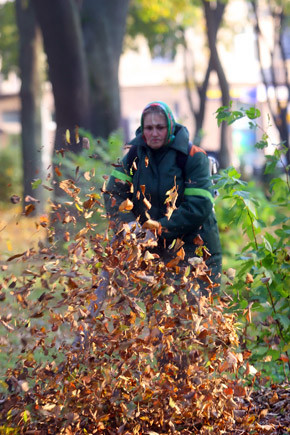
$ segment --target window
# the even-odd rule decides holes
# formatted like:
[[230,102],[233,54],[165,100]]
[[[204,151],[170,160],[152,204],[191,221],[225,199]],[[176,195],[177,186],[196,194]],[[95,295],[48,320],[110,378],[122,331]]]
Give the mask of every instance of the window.
[[10,110],[12,111],[3,111],[2,115],[2,119],[3,123],[19,123],[20,121],[20,112],[15,110]]

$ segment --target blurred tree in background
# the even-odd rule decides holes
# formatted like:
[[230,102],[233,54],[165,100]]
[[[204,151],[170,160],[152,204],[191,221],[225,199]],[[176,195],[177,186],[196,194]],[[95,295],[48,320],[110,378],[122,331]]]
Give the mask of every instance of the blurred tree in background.
[[[120,104],[118,74],[119,59],[121,54],[123,39],[126,27],[127,11],[129,0],[116,1],[112,0],[97,1],[87,0],[80,2],[76,0],[28,1],[15,0],[1,5],[0,21],[5,31],[5,36],[0,46],[3,50],[3,71],[7,73],[12,70],[19,71],[22,82],[21,93],[21,110],[24,181],[24,197],[32,194],[31,187],[33,180],[40,175],[40,149],[41,139],[40,110],[41,90],[43,82],[43,75],[40,69],[40,39],[39,28],[41,29],[48,66],[48,75],[52,84],[55,106],[55,118],[57,126],[55,141],[55,149],[63,149],[65,132],[80,127],[90,130],[94,135],[106,138],[113,131],[120,127]],[[81,151],[81,143],[72,136],[70,151]],[[15,23],[18,27],[18,36]],[[17,18],[15,21],[15,9]]]
[[[41,148],[42,140],[41,110],[42,92],[42,85],[44,78],[44,68],[42,55],[42,43],[40,31],[32,4],[21,0],[15,0],[17,25],[19,32],[19,67],[21,79],[21,88],[20,92],[21,104],[21,121],[22,129],[21,133],[22,145],[24,204],[25,206],[25,196],[36,197],[40,205],[37,212],[42,212],[44,207],[44,198],[42,189],[33,190],[32,185],[33,179],[43,177],[42,170]],[[36,209],[35,208],[31,215],[33,215]]]
[[[265,3],[260,0],[250,0],[252,11],[251,17],[256,36],[256,49],[259,62],[262,81],[266,91],[269,110],[272,118],[279,133],[281,139],[288,151],[286,155],[287,163],[290,164],[290,143],[289,132],[290,110],[290,90],[289,73],[290,69],[288,65],[290,56],[289,39],[286,38],[286,33],[290,26],[290,3],[283,0],[278,2],[274,0],[271,0]],[[263,29],[263,20],[266,15],[270,21],[267,30]],[[270,41],[266,34],[269,30],[273,33]],[[284,95],[279,95],[281,88],[284,89]],[[268,59],[265,65],[265,55]],[[271,90],[274,91],[271,96]]]
[[[120,105],[118,69],[127,22],[131,41],[140,33],[145,36],[152,54],[159,50],[161,55],[170,52],[173,58],[179,45],[184,49],[184,79],[190,108],[195,124],[194,143],[201,144],[210,74],[216,73],[222,96],[221,105],[229,105],[229,86],[217,48],[219,32],[224,23],[225,10],[230,1],[184,0],[165,0],[161,3],[153,0],[133,0],[129,4],[129,0],[101,0],[97,2],[93,0],[29,0],[25,1],[15,0],[0,5],[0,21],[1,31],[0,46],[3,75],[14,69],[21,77],[23,167],[24,171],[24,197],[31,194],[31,184],[35,178],[40,177],[40,139],[41,129],[39,111],[44,76],[40,60],[41,45],[40,28],[47,61],[48,75],[52,85],[55,104],[55,118],[57,126],[55,148],[59,150],[65,145],[65,131],[83,127],[97,137],[107,138],[109,134],[120,126]],[[286,1],[268,2],[267,17],[271,17],[273,22],[273,43],[269,48],[270,68],[265,71],[261,57],[261,42],[263,38],[261,18],[265,11],[260,0],[251,0],[252,14],[250,19],[257,36],[257,51],[261,66],[261,76],[267,90],[270,111],[282,140],[289,150],[289,137],[287,121],[289,117],[289,80],[283,35],[289,23],[289,12]],[[187,63],[189,55],[193,56],[186,37],[186,30],[201,28],[205,43],[204,49],[208,54],[208,61],[203,70],[203,79],[197,78],[195,65],[189,67]],[[230,151],[226,131],[227,125],[223,122],[220,135],[220,167],[227,167],[231,162]],[[71,134],[70,151],[81,151],[81,143]],[[287,96],[282,100],[278,98],[278,88],[283,85]],[[275,88],[274,99],[269,97],[271,88]],[[197,98],[193,101],[193,92]]]
[[[182,45],[184,53],[184,77],[189,105],[195,126],[193,142],[201,146],[203,125],[207,98],[206,94],[208,89],[211,72],[216,72],[222,96],[222,105],[228,105],[230,101],[229,92],[229,86],[226,76],[217,48],[217,35],[222,22],[227,2],[222,1],[212,2],[205,0],[200,1],[190,0],[168,0],[160,4],[152,0],[139,0],[131,3],[128,30],[132,38],[140,34],[144,35],[148,42],[152,54],[158,47],[161,54],[171,53],[172,58],[176,55],[177,46]],[[198,79],[193,68],[189,71],[187,65],[187,58],[190,54],[186,36],[186,30],[192,28],[200,26],[200,22],[204,23],[203,27],[209,51],[207,66],[202,80]],[[221,167],[225,168],[231,163],[230,146],[227,136],[227,125],[223,123],[220,130],[219,157]],[[192,90],[197,92],[199,103],[198,108],[194,105],[192,97]]]

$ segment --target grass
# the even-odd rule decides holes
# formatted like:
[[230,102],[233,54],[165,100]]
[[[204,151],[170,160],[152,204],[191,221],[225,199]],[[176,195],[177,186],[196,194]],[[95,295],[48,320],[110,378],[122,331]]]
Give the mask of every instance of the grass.
[[25,251],[31,248],[36,248],[39,241],[45,239],[46,233],[45,229],[39,223],[39,219],[35,217],[25,217],[21,212],[19,205],[0,213],[0,263],[2,264],[7,261],[8,258],[12,256]]
[[1,319],[12,317],[12,321],[8,323],[15,329],[10,331],[2,324],[0,324],[0,359],[1,377],[7,368],[14,366],[21,351],[21,338],[23,338],[23,329],[18,326],[24,323],[25,312],[16,301],[13,295],[13,289],[9,288],[12,276],[20,276],[24,269],[29,266],[20,259],[6,261],[13,256],[31,249],[37,249],[38,242],[44,240],[46,235],[46,230],[38,223],[38,219],[33,217],[26,217],[22,215],[20,206],[15,206],[2,212],[0,214],[0,293],[5,294],[5,299],[0,302]]

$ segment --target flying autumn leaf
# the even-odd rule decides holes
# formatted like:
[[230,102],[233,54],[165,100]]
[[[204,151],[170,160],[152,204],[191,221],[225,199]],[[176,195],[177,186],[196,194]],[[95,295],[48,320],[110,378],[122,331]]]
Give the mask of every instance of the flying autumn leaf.
[[69,145],[71,143],[70,138],[70,131],[67,129],[65,135],[66,141]]
[[144,198],[143,201],[144,204],[148,210],[151,209],[151,204],[147,198]]
[[247,284],[255,282],[254,281],[253,276],[249,273],[247,273],[246,278],[246,282]]
[[62,172],[60,170],[58,166],[55,166],[54,168],[54,172],[55,172],[57,176],[61,177],[62,176]]
[[26,206],[25,207],[24,213],[26,217],[27,216],[32,213],[35,209],[35,208],[34,204],[30,204]]
[[175,176],[174,182],[174,186],[170,190],[166,192],[166,197],[165,202],[167,209],[167,210],[165,214],[167,216],[168,220],[171,218],[173,212],[177,207],[176,208],[176,203],[178,196],[178,194],[176,184],[176,178]]
[[86,171],[84,174],[84,178],[88,181],[90,181],[91,180],[91,176],[89,171]]
[[75,131],[75,140],[77,144],[80,142],[79,132],[79,128],[80,127],[76,126]]
[[127,198],[127,199],[120,204],[119,209],[120,212],[124,212],[132,210],[134,206],[133,202],[131,201]]
[[203,240],[200,235],[198,235],[193,239],[193,243],[198,246],[200,246],[204,245],[204,244]]
[[25,198],[25,200],[23,201],[28,202],[35,202],[39,203],[41,201],[29,195],[26,195]]

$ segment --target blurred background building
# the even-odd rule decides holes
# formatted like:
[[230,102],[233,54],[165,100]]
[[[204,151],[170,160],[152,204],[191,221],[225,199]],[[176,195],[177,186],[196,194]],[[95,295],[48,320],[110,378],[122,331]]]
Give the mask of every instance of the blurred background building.
[[[120,60],[119,76],[121,107],[121,124],[126,142],[133,137],[138,126],[142,110],[147,103],[154,100],[164,100],[173,110],[177,120],[187,126],[192,138],[194,133],[194,120],[191,114],[188,96],[188,89],[185,85],[185,64],[188,71],[195,70],[195,78],[201,78],[208,58],[204,48],[205,44],[204,37],[199,31],[192,28],[186,32],[188,48],[186,59],[182,46],[178,47],[175,56],[160,54],[156,48],[155,53],[150,52],[146,39],[139,35],[134,42],[137,49],[125,48]],[[256,49],[255,34],[251,25],[239,25],[247,22],[248,8],[246,2],[238,0],[228,4],[226,17],[227,25],[220,30],[218,49],[230,87],[230,97],[235,108],[254,106],[260,109],[262,114],[262,123],[267,129],[269,124],[267,98],[271,97],[271,89],[266,90],[261,78],[259,61]],[[15,73],[10,73],[6,79],[0,77],[0,148],[8,145],[15,135],[19,135],[21,130],[20,115],[20,80]],[[232,149],[234,163],[243,165],[251,173],[262,165],[262,154],[254,148],[259,131],[249,129],[246,120],[237,121],[228,134]],[[215,153],[219,148],[218,129],[214,113],[221,104],[221,93],[216,75],[211,73],[210,83],[207,93],[207,102],[203,134],[202,147],[208,151]],[[50,83],[46,82],[41,107],[42,126],[42,145],[45,149],[44,160],[49,163],[49,154],[53,146],[55,128],[54,113],[54,102]],[[283,36],[289,70],[290,54],[290,31],[288,27]],[[199,103],[194,85],[189,80],[190,91],[193,105],[197,107]],[[268,17],[264,16],[263,24],[270,41],[273,37]],[[281,86],[278,90],[282,99],[289,100],[285,86]],[[272,125],[270,134],[279,143],[278,131]],[[268,63],[266,55],[262,62]]]

